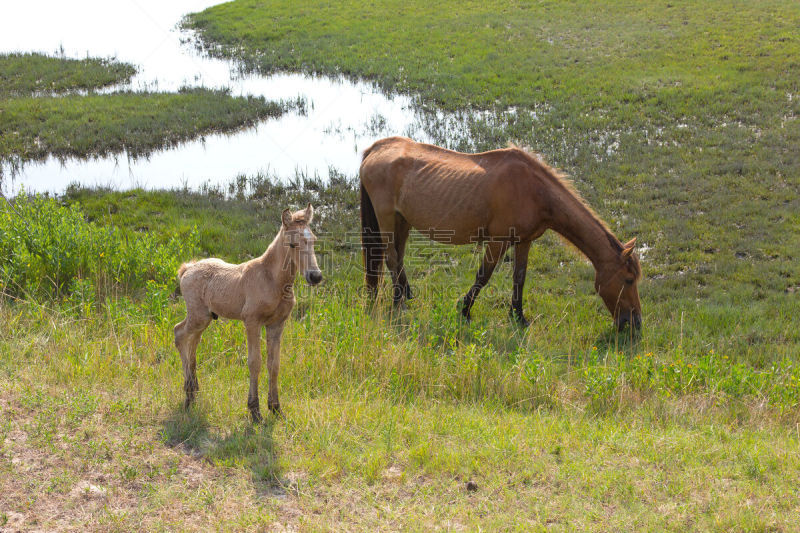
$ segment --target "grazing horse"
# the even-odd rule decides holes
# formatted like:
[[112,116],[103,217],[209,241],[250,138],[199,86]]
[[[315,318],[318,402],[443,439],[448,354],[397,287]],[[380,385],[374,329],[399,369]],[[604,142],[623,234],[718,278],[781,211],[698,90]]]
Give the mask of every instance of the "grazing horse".
[[412,296],[404,268],[404,251],[410,228],[414,228],[433,240],[449,244],[486,243],[485,255],[475,281],[462,300],[461,312],[468,320],[474,300],[489,280],[497,264],[511,245],[515,248],[511,314],[521,325],[528,326],[522,310],[522,298],[529,250],[532,242],[549,229],[559,233],[588,257],[596,271],[595,288],[611,313],[618,330],[629,324],[638,329],[641,325],[641,310],[637,287],[641,274],[638,258],[634,253],[635,238],[623,245],[582,199],[566,179],[542,161],[515,147],[473,154],[460,153],[398,136],[378,140],[364,152],[360,169],[362,241],[366,283],[370,293],[375,294],[382,274],[384,258],[391,275],[395,305]]
[[191,405],[199,389],[196,373],[196,350],[202,334],[212,320],[220,317],[242,320],[246,329],[248,348],[248,364],[250,375],[248,405],[253,422],[260,422],[262,418],[259,407],[258,380],[262,362],[260,328],[265,325],[267,339],[269,384],[268,406],[271,411],[279,414],[278,381],[280,341],[285,322],[295,304],[293,284],[298,269],[310,285],[316,285],[322,281],[314,250],[315,237],[309,228],[313,215],[313,209],[310,203],[306,209],[291,213],[289,209],[283,211],[280,231],[264,253],[259,257],[238,265],[229,264],[219,259],[213,258],[182,264],[178,271],[181,292],[185,300],[188,315],[174,329],[176,347],[181,357],[184,373],[185,409]]

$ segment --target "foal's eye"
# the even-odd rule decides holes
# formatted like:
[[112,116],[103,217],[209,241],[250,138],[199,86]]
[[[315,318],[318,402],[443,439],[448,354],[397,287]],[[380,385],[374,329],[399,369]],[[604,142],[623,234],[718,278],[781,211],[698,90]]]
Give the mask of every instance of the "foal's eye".
[[634,281],[634,279],[625,279],[625,283],[628,285],[632,285]]

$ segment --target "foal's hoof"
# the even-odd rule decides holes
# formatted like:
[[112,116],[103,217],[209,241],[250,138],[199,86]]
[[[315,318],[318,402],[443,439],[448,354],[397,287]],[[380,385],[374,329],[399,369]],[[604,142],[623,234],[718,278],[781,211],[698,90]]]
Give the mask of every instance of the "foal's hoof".
[[183,406],[185,410],[189,410],[190,406],[191,407],[195,400],[195,396],[192,392],[192,394],[187,393]]
[[407,300],[411,300],[415,298],[415,294],[414,293],[409,285],[405,285],[405,299]]
[[280,418],[283,418],[283,413],[282,411],[279,403],[277,403],[268,406],[270,412],[274,414],[276,416]]
[[259,410],[251,410],[250,412],[252,423],[257,424],[259,424],[263,422],[263,418]]

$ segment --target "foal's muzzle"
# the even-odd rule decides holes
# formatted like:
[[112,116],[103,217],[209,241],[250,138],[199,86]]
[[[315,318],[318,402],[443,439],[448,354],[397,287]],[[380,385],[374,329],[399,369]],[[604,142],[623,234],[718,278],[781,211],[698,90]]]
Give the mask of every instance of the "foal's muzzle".
[[306,272],[304,276],[308,284],[313,286],[318,285],[322,281],[323,277],[321,271],[317,270],[311,270]]

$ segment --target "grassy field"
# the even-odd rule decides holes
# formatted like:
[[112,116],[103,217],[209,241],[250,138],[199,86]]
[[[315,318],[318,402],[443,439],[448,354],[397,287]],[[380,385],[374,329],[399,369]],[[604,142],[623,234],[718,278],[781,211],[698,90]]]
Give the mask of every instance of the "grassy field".
[[[0,161],[10,161],[19,164],[53,155],[59,157],[81,157],[105,155],[125,151],[134,156],[141,156],[182,142],[203,134],[232,130],[251,125],[264,118],[278,116],[294,104],[281,102],[269,102],[262,98],[232,97],[224,91],[194,89],[171,93],[116,92],[109,94],[95,94],[91,90],[128,80],[135,72],[133,66],[99,59],[73,60],[30,54],[0,55]],[[75,94],[75,90],[88,90],[89,94]]]
[[[286,418],[254,427],[246,419],[246,367],[240,326],[217,324],[206,334],[200,354],[201,400],[188,416],[181,411],[180,365],[171,345],[170,323],[180,317],[175,309],[166,312],[161,322],[120,304],[85,320],[68,311],[27,304],[0,309],[5,328],[0,339],[0,370],[3,452],[0,458],[0,519],[13,528],[119,530],[144,529],[301,530],[448,529],[535,530],[554,529],[691,530],[793,530],[798,518],[796,478],[800,474],[796,429],[778,423],[759,407],[736,404],[720,407],[707,395],[664,400],[633,398],[635,409],[600,416],[584,410],[578,393],[573,407],[543,408],[507,407],[486,397],[457,401],[445,390],[412,396],[379,375],[390,358],[399,369],[408,364],[405,350],[378,354],[371,340],[388,337],[387,345],[412,344],[416,341],[362,315],[358,308],[345,315],[363,330],[344,352],[335,346],[344,339],[328,336],[338,328],[319,319],[322,313],[291,322],[283,340],[282,397]],[[465,488],[468,480],[478,485],[473,493]]]
[[[534,275],[554,285],[536,298],[541,312],[560,309],[564,296],[551,276],[561,278],[579,320],[540,316],[526,332],[506,321],[510,267],[503,266],[470,326],[458,322],[454,299],[468,287],[478,251],[412,243],[414,285],[421,295],[402,316],[390,316],[388,304],[367,312],[359,288],[356,191],[352,182],[334,175],[331,186],[298,179],[294,185],[277,185],[266,179],[242,180],[223,191],[117,192],[72,188],[52,209],[36,208],[56,220],[77,209],[84,223],[72,222],[75,234],[91,234],[90,228],[119,228],[121,242],[146,234],[168,248],[176,237],[187,246],[169,255],[141,247],[141,277],[152,280],[132,288],[103,273],[131,254],[106,245],[110,258],[84,271],[86,281],[60,299],[6,298],[1,309],[0,370],[3,443],[0,506],[11,525],[51,528],[160,529],[229,528],[371,529],[496,528],[790,529],[797,518],[797,411],[800,374],[791,356],[760,370],[730,349],[713,350],[699,334],[645,334],[635,344],[616,336],[591,290],[590,269],[552,239],[540,259],[550,272]],[[172,342],[171,326],[182,318],[182,301],[173,299],[168,271],[181,256],[214,254],[237,261],[260,253],[270,241],[283,205],[302,205],[309,200],[327,208],[318,210],[319,257],[328,280],[317,290],[297,284],[299,303],[284,336],[281,392],[286,418],[251,427],[246,415],[246,355],[242,326],[225,320],[207,330],[199,354],[200,401],[188,415],[181,410],[181,370]],[[39,259],[58,256],[44,236],[33,242]],[[571,274],[559,273],[558,262],[570,263]],[[28,294],[47,294],[33,284]]]
[[[640,286],[645,321],[641,338],[618,335],[592,286],[593,268],[549,234],[532,247],[524,306],[534,323],[522,331],[507,320],[511,266],[503,263],[475,305],[472,324],[459,323],[455,303],[473,281],[481,250],[434,245],[413,237],[406,264],[417,297],[402,314],[392,314],[385,293],[374,311],[366,308],[362,292],[355,178],[333,173],[325,183],[300,177],[282,185],[266,177],[242,177],[226,188],[197,191],[107,191],[73,188],[56,200],[20,198],[1,212],[4,298],[0,306],[0,527],[56,529],[403,530],[701,530],[792,531],[799,521],[800,341],[797,310],[800,291],[800,175],[798,110],[798,9],[795,3],[576,3],[338,4],[335,8],[237,0],[190,18],[206,39],[255,68],[303,70],[370,78],[386,89],[415,93],[422,108],[435,104],[463,114],[467,131],[440,140],[455,148],[494,148],[510,140],[537,149],[572,175],[577,188],[622,239],[638,236],[645,278]],[[208,328],[199,349],[200,398],[190,413],[181,411],[181,372],[170,329],[184,313],[168,273],[184,257],[214,255],[238,262],[261,253],[278,228],[280,210],[310,202],[317,208],[314,226],[325,283],[314,291],[297,283],[298,304],[284,334],[280,383],[284,416],[253,427],[247,420],[246,352],[242,325],[222,320]],[[92,256],[79,246],[81,261],[62,261],[70,226],[90,242],[102,228],[116,227]],[[82,281],[73,285],[56,283],[64,264],[74,265]],[[24,277],[23,257],[40,275]],[[66,236],[48,239],[48,227]]]

